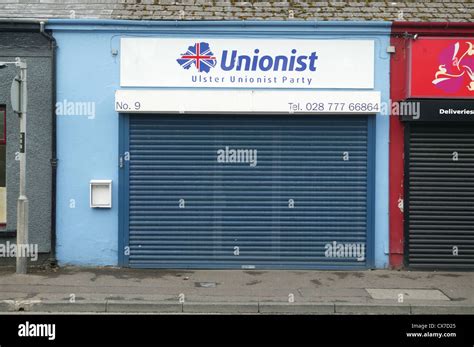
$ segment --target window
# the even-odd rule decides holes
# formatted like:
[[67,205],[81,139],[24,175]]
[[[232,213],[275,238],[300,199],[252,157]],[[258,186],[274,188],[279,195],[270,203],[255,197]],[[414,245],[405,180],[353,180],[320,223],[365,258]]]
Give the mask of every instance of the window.
[[7,197],[6,196],[6,109],[4,105],[0,105],[0,226],[6,226]]

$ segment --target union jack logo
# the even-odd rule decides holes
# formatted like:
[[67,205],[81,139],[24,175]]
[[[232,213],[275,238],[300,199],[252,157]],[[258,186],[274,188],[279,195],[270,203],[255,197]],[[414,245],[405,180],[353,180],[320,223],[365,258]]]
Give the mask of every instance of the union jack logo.
[[189,69],[193,63],[199,72],[204,72],[208,73],[212,67],[216,65],[217,61],[209,47],[209,44],[205,42],[201,42],[199,43],[195,43],[194,46],[189,46],[185,54],[181,54],[181,58],[177,59],[177,62],[185,69]]

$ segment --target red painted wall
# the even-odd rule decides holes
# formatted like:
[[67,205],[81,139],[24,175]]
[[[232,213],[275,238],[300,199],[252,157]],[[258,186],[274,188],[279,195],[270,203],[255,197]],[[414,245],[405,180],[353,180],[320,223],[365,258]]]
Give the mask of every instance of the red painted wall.
[[[390,95],[392,102],[404,100],[407,96],[408,80],[408,50],[409,42],[413,39],[413,35],[418,34],[418,37],[434,36],[439,37],[451,37],[455,36],[468,37],[474,36],[474,23],[446,23],[442,22],[436,23],[398,22],[393,22],[392,27],[391,45],[395,46],[395,53],[391,56],[390,69]],[[404,127],[397,116],[390,115],[390,119],[389,170],[389,226],[390,230],[389,243],[389,260],[391,268],[402,268],[404,263],[404,229],[403,224],[404,218],[402,209],[403,197],[404,175]]]

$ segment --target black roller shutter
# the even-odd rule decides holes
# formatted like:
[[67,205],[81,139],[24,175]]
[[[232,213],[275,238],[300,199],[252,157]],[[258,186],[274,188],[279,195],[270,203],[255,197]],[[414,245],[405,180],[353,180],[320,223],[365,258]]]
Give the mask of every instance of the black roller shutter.
[[407,126],[406,157],[406,203],[408,204],[406,214],[406,231],[407,241],[406,246],[408,265],[414,268],[433,268],[474,269],[474,126],[469,124],[463,125],[449,125],[445,123],[441,125],[431,124],[411,124]]

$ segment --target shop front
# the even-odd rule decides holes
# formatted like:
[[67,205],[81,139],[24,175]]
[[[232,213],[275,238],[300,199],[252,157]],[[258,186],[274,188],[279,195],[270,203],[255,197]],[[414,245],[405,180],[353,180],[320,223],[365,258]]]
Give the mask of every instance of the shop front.
[[406,253],[408,266],[415,268],[445,268],[474,269],[474,100],[436,100],[419,100],[421,113],[416,117],[405,117],[405,172],[406,234],[407,238]]
[[[402,171],[403,183],[398,204],[403,214],[404,236],[403,249],[404,263],[408,268],[435,269],[474,269],[474,179],[474,85],[472,72],[474,68],[474,52],[472,39],[462,35],[473,28],[453,24],[444,37],[434,27],[430,33],[424,26],[410,28],[419,35],[405,35],[402,45],[407,48],[407,62],[396,60],[396,71],[401,73],[405,70],[407,78],[391,84],[399,97],[406,96],[404,102],[416,106],[418,112],[401,117],[404,131],[392,137],[394,146],[391,152],[391,170],[393,193],[397,194],[398,184],[395,178]],[[393,252],[401,240],[397,237],[397,209],[394,207],[392,215],[391,246]],[[399,156],[404,162],[397,173]],[[397,146],[397,139],[404,139],[403,146]],[[402,86],[406,82],[406,93],[400,93]],[[391,203],[395,204],[395,196],[391,195]],[[404,54],[403,46],[398,54]],[[393,129],[398,129],[398,124],[394,124]],[[402,23],[400,30],[405,27]]]
[[[86,256],[67,253],[72,245],[68,236],[73,232],[82,233],[85,238],[76,237],[76,249],[93,240],[94,234],[84,228],[86,224],[97,230],[92,221],[116,217],[116,243],[108,261],[123,266],[141,268],[319,269],[361,269],[387,266],[388,118],[379,113],[388,95],[388,55],[386,51],[389,36],[376,34],[389,29],[386,23],[321,25],[328,32],[311,31],[307,24],[277,23],[270,30],[266,23],[248,27],[238,23],[226,26],[226,38],[215,23],[193,24],[197,29],[190,34],[190,23],[181,23],[171,35],[164,24],[116,24],[112,35],[108,23],[89,29],[95,33],[92,45],[110,41],[112,54],[105,55],[98,49],[88,59],[99,56],[99,63],[114,60],[113,80],[101,71],[91,72],[102,94],[98,96],[85,89],[80,92],[96,102],[96,119],[77,118],[74,135],[71,118],[58,122],[64,133],[59,136],[63,155],[84,124],[91,132],[98,131],[87,123],[113,124],[116,133],[96,137],[89,133],[90,142],[78,156],[95,163],[82,168],[82,186],[98,184],[111,191],[110,205],[100,196],[96,202],[90,187],[90,205],[65,206],[63,212],[69,214],[79,208],[83,217],[80,225],[62,223],[61,251],[63,263],[91,262],[98,254]],[[59,60],[66,64],[82,37],[68,21],[55,21],[52,26],[64,48]],[[71,179],[64,168],[58,183],[66,196],[83,195],[82,188],[70,190],[66,183]],[[99,160],[108,150],[116,154],[117,161],[110,166]],[[71,89],[65,85],[60,94],[67,99]],[[103,230],[97,237],[104,248],[106,244]],[[99,141],[101,150],[87,156]],[[71,159],[69,169],[77,165]],[[111,100],[116,109],[109,109]]]

